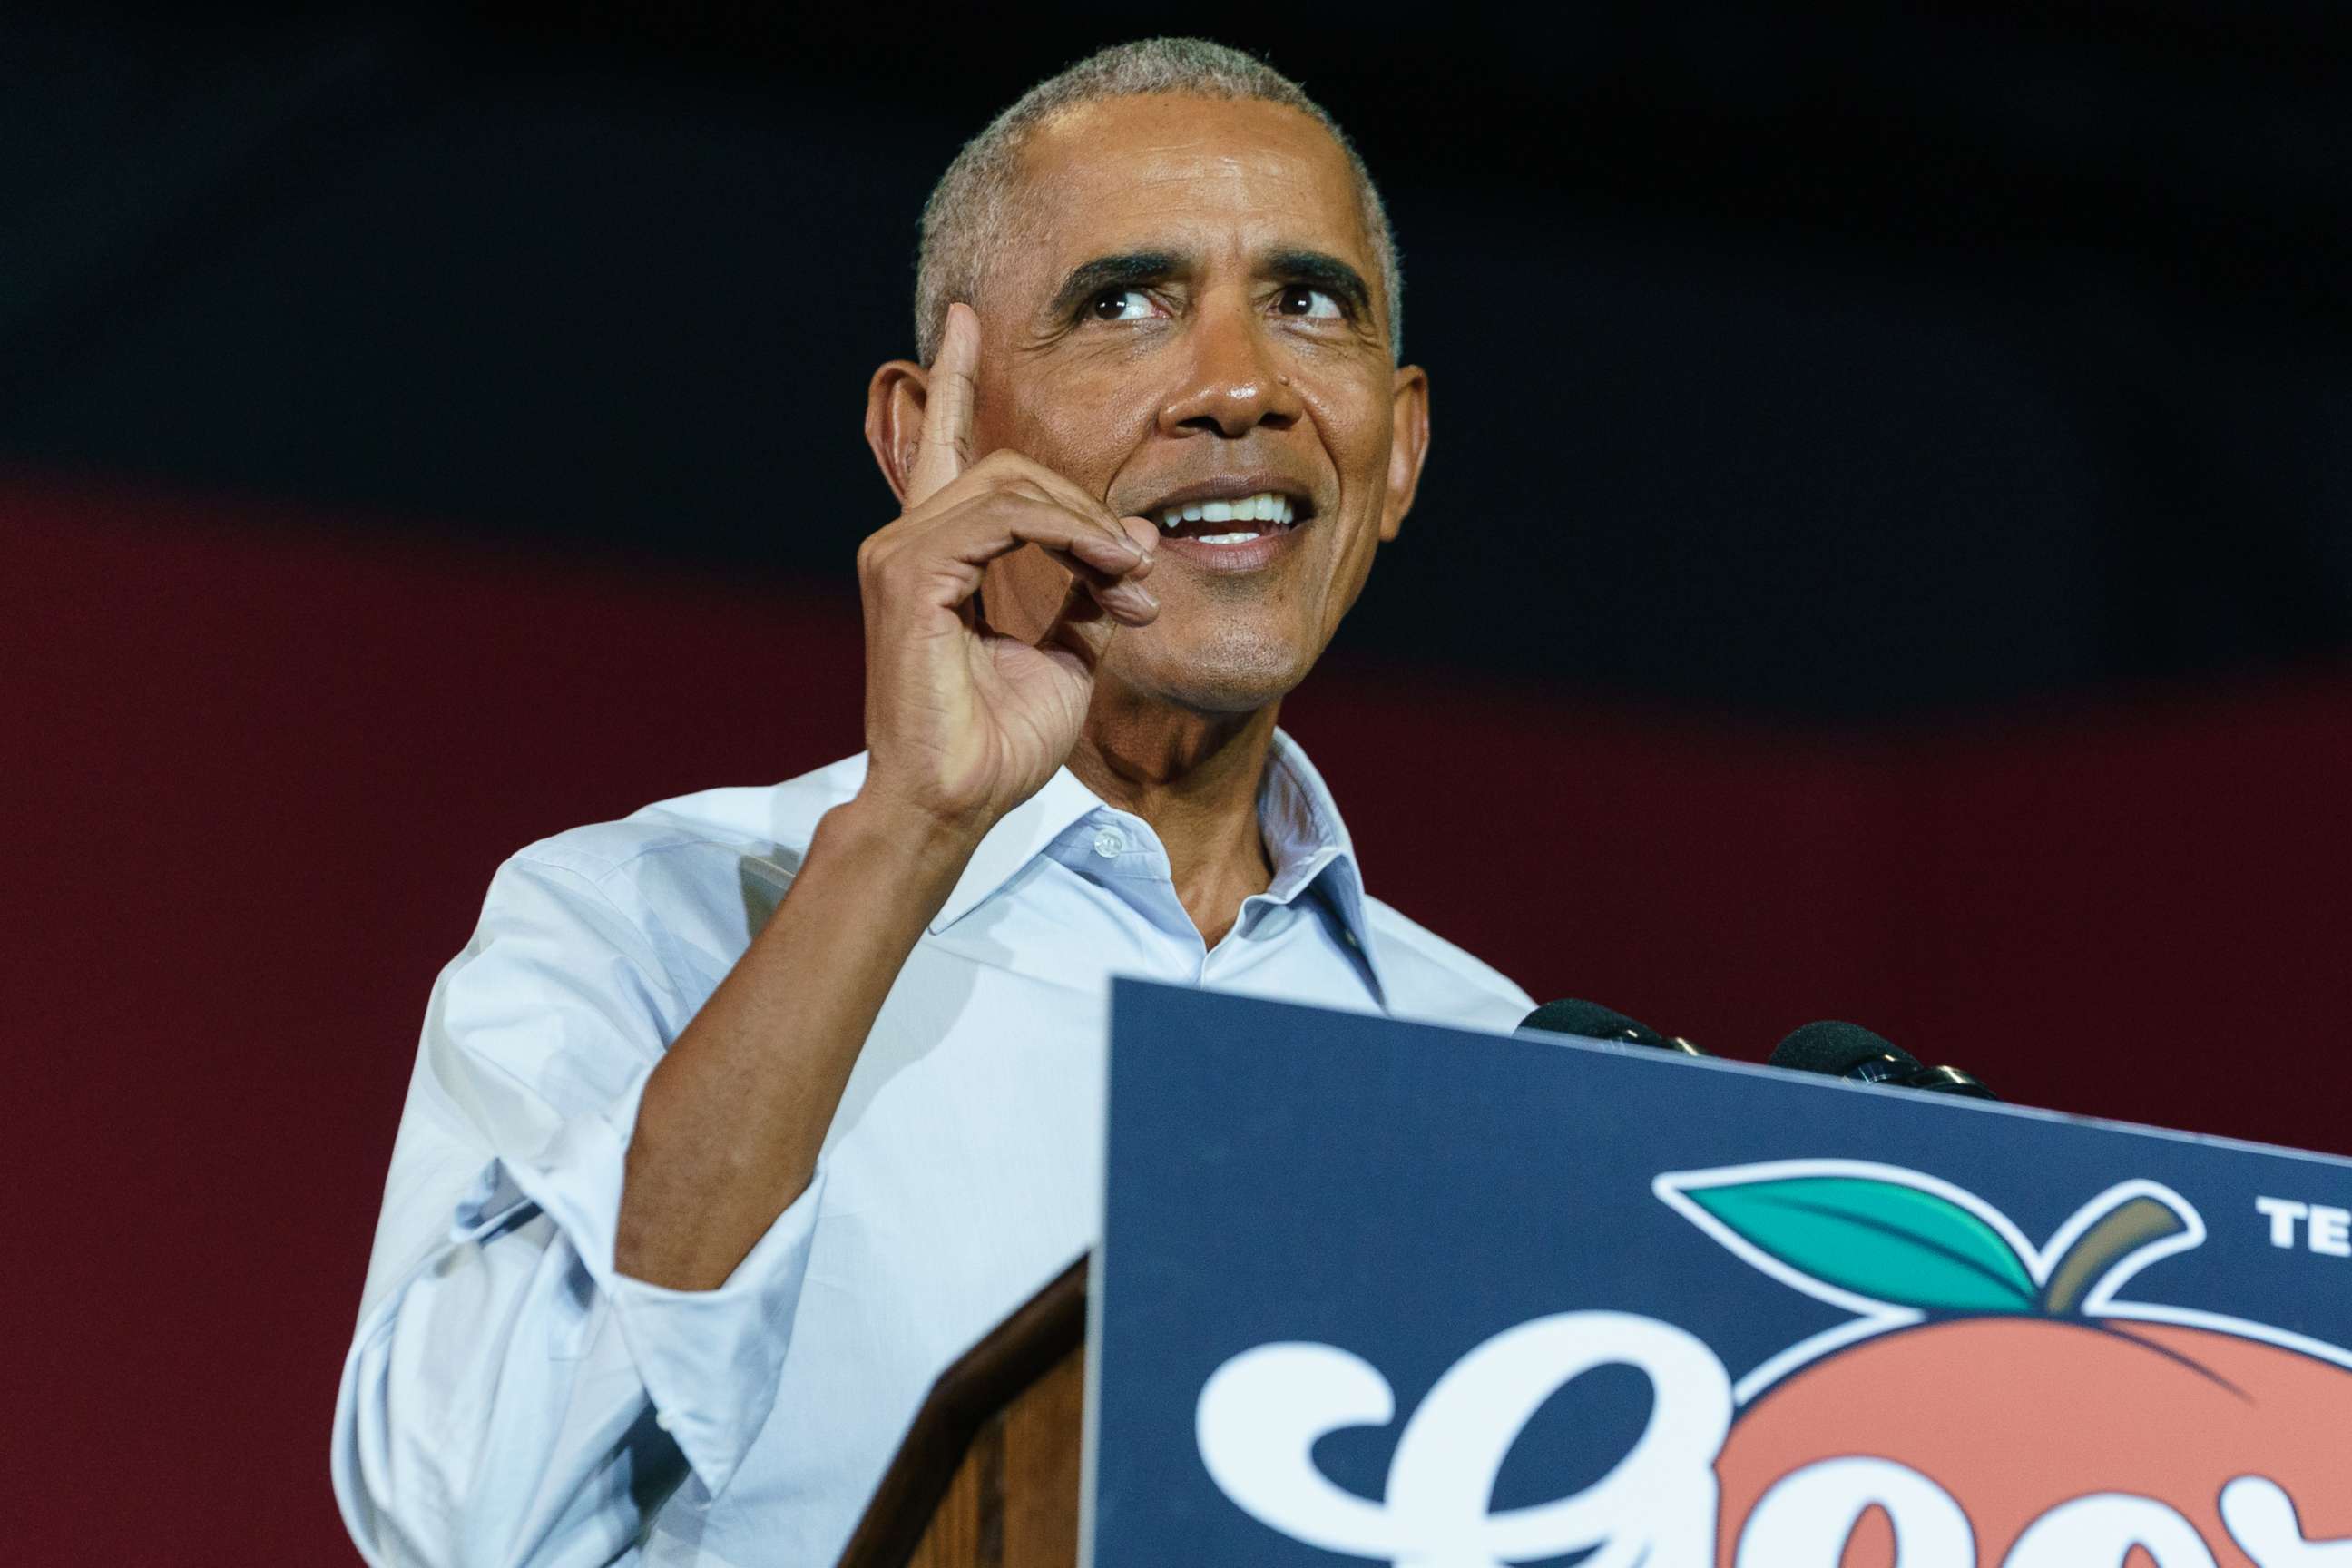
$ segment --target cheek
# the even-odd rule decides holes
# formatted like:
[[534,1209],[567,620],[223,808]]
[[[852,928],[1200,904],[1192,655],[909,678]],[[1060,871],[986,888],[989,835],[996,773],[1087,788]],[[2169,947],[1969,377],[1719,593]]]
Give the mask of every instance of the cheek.
[[1377,503],[1386,488],[1386,468],[1392,437],[1391,405],[1383,390],[1348,383],[1310,390],[1307,399],[1308,412],[1340,478],[1345,503],[1350,508]]
[[1001,442],[1066,476],[1095,494],[1102,495],[1128,456],[1153,427],[1153,404],[1150,390],[1134,375],[1081,372],[1039,378],[1036,384],[1019,388],[1012,400],[1020,410]]

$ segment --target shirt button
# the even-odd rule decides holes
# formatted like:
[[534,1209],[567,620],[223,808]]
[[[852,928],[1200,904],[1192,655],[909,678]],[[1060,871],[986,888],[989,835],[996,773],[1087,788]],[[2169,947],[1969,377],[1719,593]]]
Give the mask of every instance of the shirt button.
[[1114,858],[1125,850],[1126,845],[1124,838],[1116,828],[1107,826],[1098,831],[1092,843],[1093,851],[1097,856],[1106,858]]

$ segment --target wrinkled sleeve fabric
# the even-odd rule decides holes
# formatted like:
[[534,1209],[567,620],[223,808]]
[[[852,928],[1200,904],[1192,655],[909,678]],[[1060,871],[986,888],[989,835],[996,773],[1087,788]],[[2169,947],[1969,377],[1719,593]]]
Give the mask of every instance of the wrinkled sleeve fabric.
[[616,1274],[613,1259],[626,1151],[647,1076],[700,1001],[676,989],[660,961],[660,931],[615,868],[527,856],[509,860],[494,879],[475,937],[436,983],[395,1146],[359,1319],[340,1388],[331,1449],[332,1481],[346,1524],[364,1558],[375,1565],[569,1565],[614,1563],[632,1553],[655,1510],[683,1485],[720,1492],[771,1414],[805,1267],[824,1171],[714,1290],[677,1291]]

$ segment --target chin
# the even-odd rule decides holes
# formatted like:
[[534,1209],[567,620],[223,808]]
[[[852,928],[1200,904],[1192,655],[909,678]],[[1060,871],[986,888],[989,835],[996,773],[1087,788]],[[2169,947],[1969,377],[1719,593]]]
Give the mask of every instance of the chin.
[[1175,705],[1208,713],[1245,713],[1261,710],[1287,695],[1311,670],[1315,656],[1286,639],[1238,632],[1202,640],[1185,649],[1154,647],[1146,658],[1120,672],[1129,685]]

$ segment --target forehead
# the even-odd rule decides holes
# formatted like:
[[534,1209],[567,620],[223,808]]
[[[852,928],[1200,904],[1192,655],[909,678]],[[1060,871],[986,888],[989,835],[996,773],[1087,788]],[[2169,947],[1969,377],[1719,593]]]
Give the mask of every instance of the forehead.
[[1320,249],[1364,265],[1368,248],[1352,168],[1335,138],[1314,117],[1285,104],[1149,94],[1079,105],[1054,116],[1025,139],[1021,163],[1035,264],[1055,269],[1116,249],[1179,247],[1210,252],[1255,249],[1276,243]]

